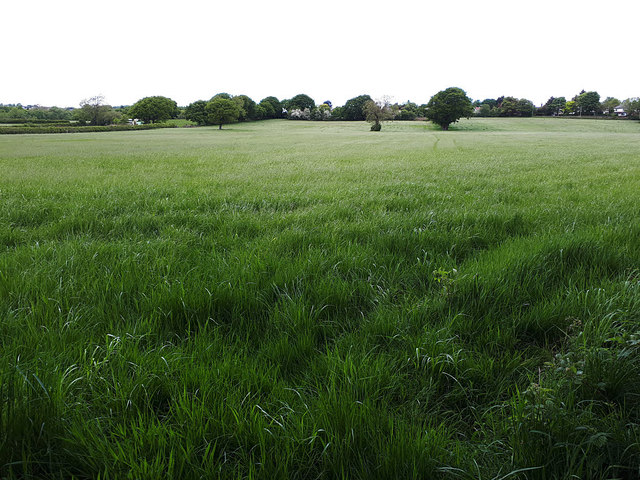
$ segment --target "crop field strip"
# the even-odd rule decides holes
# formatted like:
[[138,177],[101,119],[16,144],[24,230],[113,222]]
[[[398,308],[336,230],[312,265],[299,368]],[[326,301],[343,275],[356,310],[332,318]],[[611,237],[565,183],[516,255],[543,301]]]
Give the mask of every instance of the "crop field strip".
[[376,134],[363,122],[300,122],[276,120],[217,127],[120,132],[0,136],[0,478],[489,478],[638,478],[640,467],[640,125],[630,121],[478,118],[462,121],[445,133],[421,122],[389,122]]

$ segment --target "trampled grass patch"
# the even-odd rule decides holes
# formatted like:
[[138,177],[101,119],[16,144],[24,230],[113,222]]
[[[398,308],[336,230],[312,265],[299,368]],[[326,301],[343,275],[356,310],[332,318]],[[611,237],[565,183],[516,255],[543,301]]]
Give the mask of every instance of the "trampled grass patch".
[[636,122],[565,119],[471,119],[441,133],[420,122],[393,122],[373,134],[364,123],[271,121],[207,128],[0,137],[0,476],[59,478],[504,478],[636,478],[640,471],[640,214],[640,127]]

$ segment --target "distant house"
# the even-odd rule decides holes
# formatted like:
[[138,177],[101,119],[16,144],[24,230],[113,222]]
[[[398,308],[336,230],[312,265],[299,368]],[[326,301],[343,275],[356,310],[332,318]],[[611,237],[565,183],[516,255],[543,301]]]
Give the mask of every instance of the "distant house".
[[626,117],[627,115],[627,114],[622,105],[618,105],[620,106],[616,106],[613,111],[619,117]]
[[141,125],[144,123],[141,120],[137,119],[128,119],[128,122],[126,122],[130,125]]

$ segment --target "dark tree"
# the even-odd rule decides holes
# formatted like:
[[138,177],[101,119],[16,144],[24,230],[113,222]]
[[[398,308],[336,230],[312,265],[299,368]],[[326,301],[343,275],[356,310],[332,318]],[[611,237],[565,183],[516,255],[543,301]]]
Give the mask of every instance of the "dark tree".
[[166,120],[177,117],[179,112],[176,102],[169,98],[161,96],[154,96],[150,97],[146,97],[140,100],[133,105],[130,110],[130,116],[141,119],[146,123],[154,123],[166,121]]
[[545,115],[559,115],[564,109],[566,105],[566,101],[565,97],[556,97],[551,96],[547,101],[539,110],[538,108],[540,114]]
[[207,117],[205,109],[207,102],[203,100],[199,100],[192,103],[186,107],[185,114],[185,118],[188,120],[193,121],[201,125],[206,124],[206,117]]
[[427,105],[426,117],[434,123],[440,126],[444,130],[448,130],[450,124],[456,122],[463,117],[469,117],[473,112],[472,102],[467,96],[465,91],[456,87],[451,87],[439,92],[431,98]]
[[255,120],[256,118],[256,104],[251,98],[246,95],[240,95],[233,97],[233,101],[237,101],[242,110],[239,119],[240,121]]
[[588,114],[595,115],[600,112],[600,95],[594,91],[584,92],[578,95],[576,102],[580,114]]
[[206,104],[205,110],[207,117],[207,124],[219,125],[219,129],[222,129],[223,124],[227,124],[237,122],[241,113],[241,109],[238,104],[239,103],[232,100],[234,99],[219,98],[215,98]]
[[265,118],[282,118],[282,111],[283,107],[282,103],[276,97],[272,96],[268,96],[261,100],[260,103],[265,109],[269,111],[269,109],[266,104],[270,105],[273,112],[271,115]]
[[344,104],[342,116],[344,120],[356,121],[359,120],[365,120],[364,106],[367,102],[372,100],[369,95],[360,95],[349,100]]
[[287,105],[286,107],[288,111],[297,109],[302,110],[308,109],[311,110],[315,107],[315,103],[312,98],[305,94],[299,94],[287,101]]

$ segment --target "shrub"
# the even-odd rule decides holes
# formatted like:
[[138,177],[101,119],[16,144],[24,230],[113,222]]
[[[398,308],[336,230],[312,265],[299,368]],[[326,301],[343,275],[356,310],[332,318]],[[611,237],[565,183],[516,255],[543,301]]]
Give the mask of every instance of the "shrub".
[[99,126],[56,126],[18,127],[0,127],[0,134],[48,134],[94,132],[121,131],[138,130],[147,130],[161,128],[176,128],[176,125],[149,124],[143,125],[121,125]]

